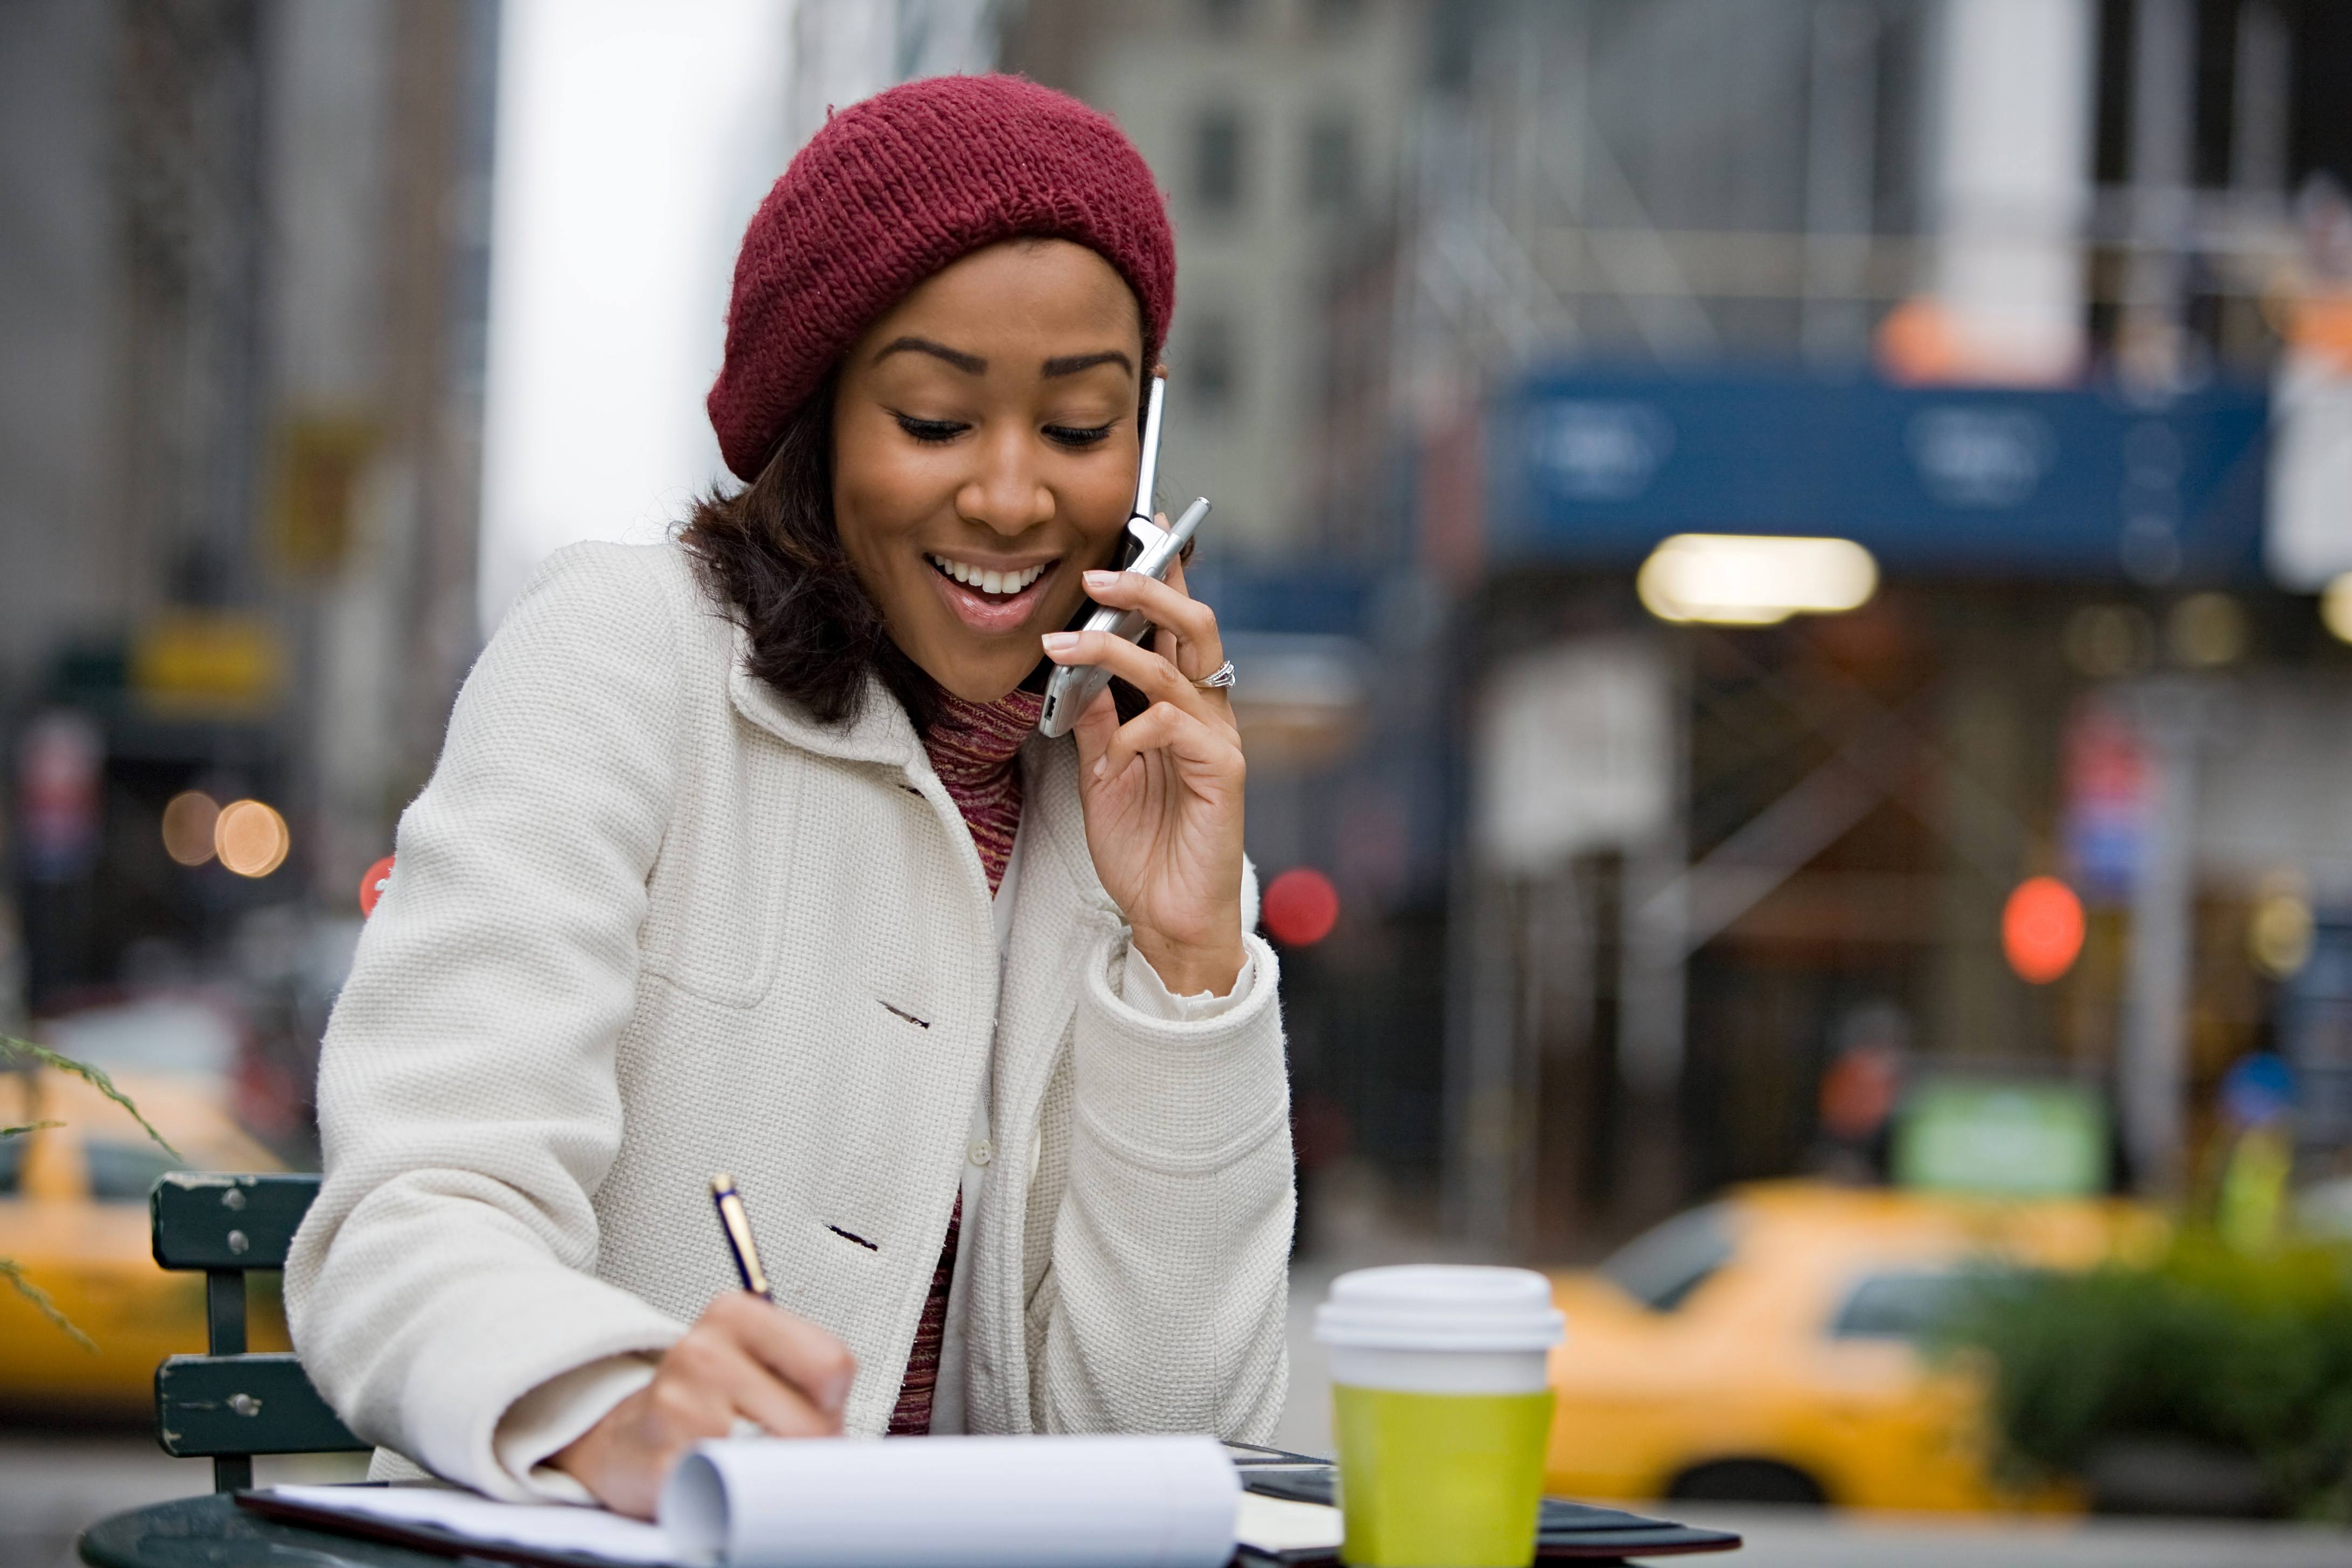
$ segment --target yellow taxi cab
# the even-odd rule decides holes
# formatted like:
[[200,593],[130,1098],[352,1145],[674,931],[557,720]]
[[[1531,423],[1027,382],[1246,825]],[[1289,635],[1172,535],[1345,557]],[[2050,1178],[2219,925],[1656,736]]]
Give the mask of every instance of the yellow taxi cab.
[[1790,1181],[1752,1185],[1667,1221],[1629,1245],[1598,1270],[1555,1276],[1555,1298],[1569,1329],[1550,1364],[1558,1406],[1547,1461],[1547,1489],[1565,1496],[1804,1503],[1906,1510],[2063,1509],[2075,1505],[2070,1493],[2005,1491],[1991,1475],[1982,1375],[1961,1357],[1930,1361],[1920,1342],[1976,1268],[2080,1268],[2159,1238],[2162,1222],[2147,1209],[2112,1199],[1984,1198]]
[[[240,1129],[226,1110],[229,1093],[219,1079],[198,1076],[116,1074],[115,1083],[180,1152],[177,1162],[150,1140],[130,1115],[81,1079],[51,1069],[0,1073],[0,1126],[47,1121],[62,1124],[0,1141],[0,1258],[11,1259],[96,1348],[79,1343],[17,1291],[0,1282],[0,1409],[128,1419],[152,1412],[155,1366],[171,1353],[202,1352],[205,1344],[205,1281],[201,1273],[166,1272],[152,1259],[147,1196],[153,1181],[170,1168],[261,1172],[283,1169],[283,1163]],[[249,1349],[289,1349],[275,1291],[256,1281],[249,1323]]]

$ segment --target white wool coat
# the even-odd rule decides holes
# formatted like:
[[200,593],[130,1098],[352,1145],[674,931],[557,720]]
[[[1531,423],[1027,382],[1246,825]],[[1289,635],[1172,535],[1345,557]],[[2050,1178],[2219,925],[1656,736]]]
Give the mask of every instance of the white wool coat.
[[1275,954],[1253,935],[1250,994],[1219,1016],[1181,1021],[1139,1012],[1118,989],[1129,932],[1095,874],[1079,813],[1073,743],[1034,738],[1024,750],[1023,879],[1002,957],[978,853],[901,708],[877,686],[854,722],[819,725],[744,670],[745,638],[705,594],[679,546],[569,548],[541,570],[464,685],[436,773],[399,824],[396,868],[364,932],[324,1042],[318,1095],[326,1176],[285,1272],[293,1341],[316,1386],[357,1434],[491,1495],[524,1495],[495,1449],[499,1419],[534,1388],[617,1354],[659,1352],[734,1279],[707,1195],[711,1173],[732,1172],[746,1194],[779,1304],[839,1334],[860,1364],[844,1416],[851,1434],[880,1434],[893,1407],[966,1160],[966,1130],[984,1077],[997,1149],[960,1246],[969,1254],[965,1421],[972,1432],[1186,1431],[1264,1440],[1285,1397],[1284,1310],[1294,1197]]

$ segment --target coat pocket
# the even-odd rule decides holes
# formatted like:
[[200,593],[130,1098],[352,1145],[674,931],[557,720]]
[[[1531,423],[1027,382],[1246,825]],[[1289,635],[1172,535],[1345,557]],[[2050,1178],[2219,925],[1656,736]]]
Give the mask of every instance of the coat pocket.
[[802,780],[781,758],[767,758],[747,770],[739,792],[722,798],[710,792],[680,803],[647,881],[648,910],[639,935],[642,971],[702,1000],[738,1011],[758,1007],[771,992],[785,940],[782,903],[795,873]]

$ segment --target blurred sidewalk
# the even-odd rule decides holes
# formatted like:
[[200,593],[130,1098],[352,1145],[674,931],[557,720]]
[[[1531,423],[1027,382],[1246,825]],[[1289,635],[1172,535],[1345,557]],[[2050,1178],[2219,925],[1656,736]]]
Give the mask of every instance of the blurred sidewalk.
[[2002,1516],[1877,1515],[1753,1507],[1665,1508],[1675,1518],[1740,1533],[1748,1544],[1728,1556],[1665,1559],[1663,1563],[1723,1563],[1725,1568],[2344,1568],[2352,1563],[2352,1535],[2339,1529],[2294,1524],[2177,1520],[2032,1521]]

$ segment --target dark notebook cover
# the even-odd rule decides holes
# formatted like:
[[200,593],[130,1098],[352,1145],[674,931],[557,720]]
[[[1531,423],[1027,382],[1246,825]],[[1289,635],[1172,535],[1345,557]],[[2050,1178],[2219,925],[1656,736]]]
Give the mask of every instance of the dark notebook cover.
[[[1541,1560],[1615,1560],[1636,1555],[1643,1557],[1732,1551],[1742,1544],[1738,1535],[1652,1519],[1624,1510],[1545,1498],[1539,1514],[1538,1554]],[[1335,1501],[1335,1468],[1328,1462],[1275,1450],[1227,1444],[1246,1489],[1265,1496],[1329,1505]],[[1300,1564],[1337,1561],[1335,1553],[1297,1552],[1269,1555],[1244,1547],[1236,1556],[1239,1563]]]

